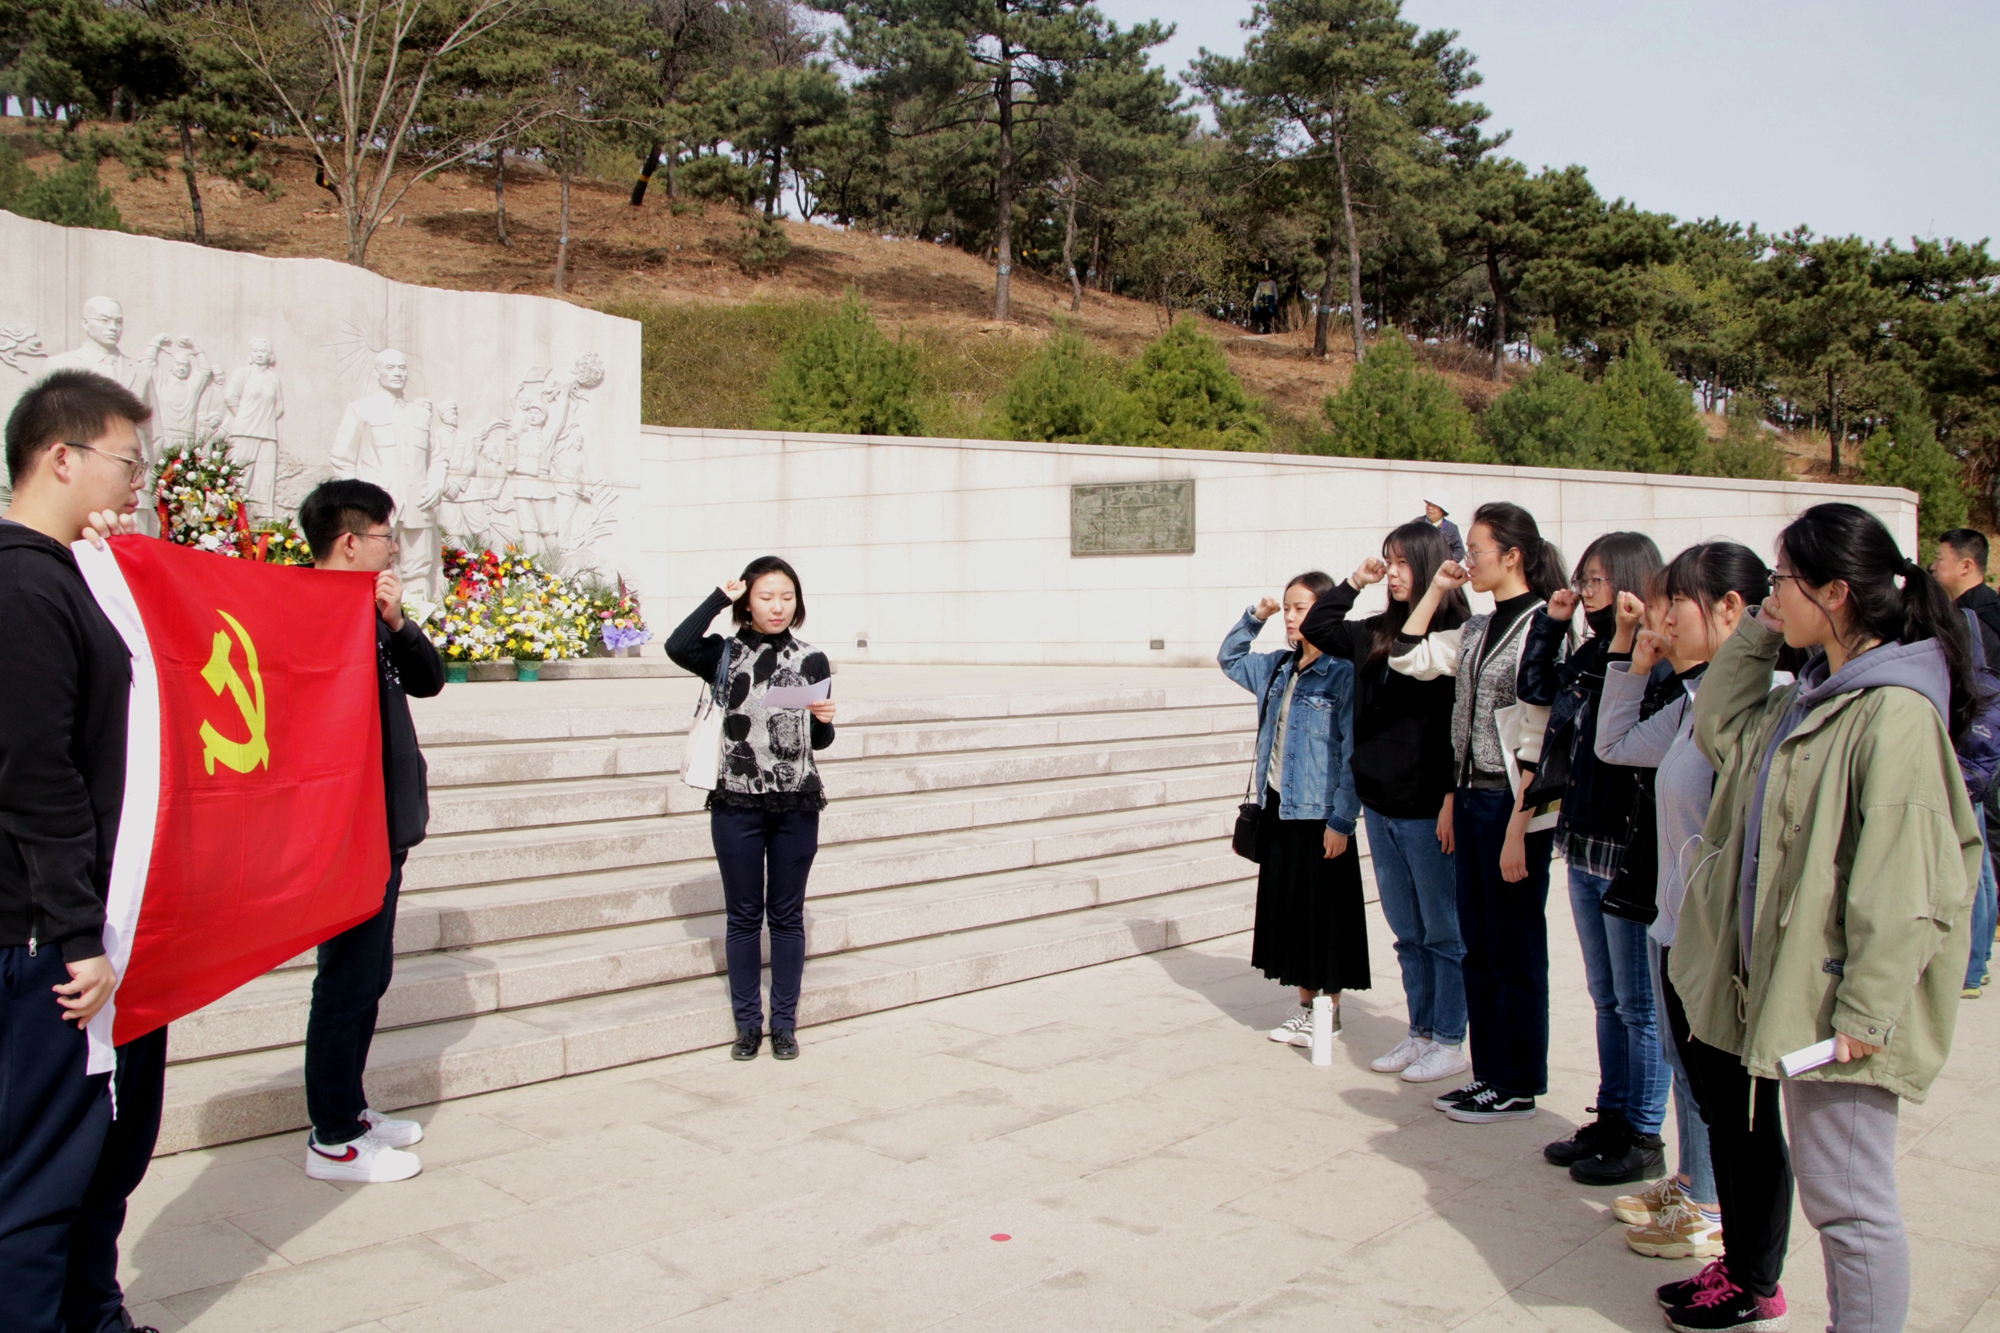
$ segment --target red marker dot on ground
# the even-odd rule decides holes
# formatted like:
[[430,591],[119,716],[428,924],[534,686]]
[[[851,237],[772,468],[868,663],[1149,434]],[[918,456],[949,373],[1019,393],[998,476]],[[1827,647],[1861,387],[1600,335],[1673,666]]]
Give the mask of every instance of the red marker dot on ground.
[[1004,1242],[1012,1239],[1011,1235],[1007,1233],[994,1233],[990,1239],[997,1242]]

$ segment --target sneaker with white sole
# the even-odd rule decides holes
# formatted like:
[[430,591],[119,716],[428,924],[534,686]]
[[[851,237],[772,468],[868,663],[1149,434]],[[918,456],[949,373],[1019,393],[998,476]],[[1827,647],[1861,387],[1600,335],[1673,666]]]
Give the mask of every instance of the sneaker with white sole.
[[1533,1118],[1537,1112],[1535,1097],[1525,1094],[1507,1092],[1489,1085],[1472,1097],[1459,1100],[1445,1111],[1448,1118],[1463,1123],[1489,1123],[1507,1120]]
[[1632,1226],[1647,1226],[1668,1208],[1676,1205],[1693,1203],[1675,1176],[1669,1174],[1638,1194],[1618,1196],[1612,1203],[1611,1212],[1621,1221]]
[[1399,1073],[1417,1062],[1432,1046],[1430,1039],[1407,1035],[1390,1051],[1370,1061],[1370,1069],[1380,1073]]
[[1469,1100],[1488,1089],[1489,1085],[1476,1079],[1474,1081],[1456,1089],[1440,1094],[1432,1100],[1431,1104],[1434,1109],[1447,1112],[1461,1101]]
[[1677,1203],[1664,1208],[1653,1223],[1626,1227],[1625,1237],[1628,1247],[1638,1255],[1667,1259],[1701,1258],[1711,1260],[1724,1254],[1720,1221],[1706,1218],[1695,1205]]
[[360,1118],[367,1127],[368,1134],[379,1142],[395,1148],[407,1148],[421,1141],[424,1136],[423,1126],[417,1121],[386,1116],[371,1109],[364,1109]]
[[415,1154],[392,1147],[366,1133],[349,1143],[331,1147],[320,1145],[309,1134],[305,1164],[308,1177],[321,1180],[356,1183],[387,1183],[410,1179],[421,1171],[421,1161]]
[[1469,1071],[1470,1063],[1461,1046],[1433,1042],[1423,1056],[1401,1072],[1401,1080],[1415,1083],[1426,1083],[1459,1076]]
[[1303,1007],[1291,1019],[1268,1033],[1269,1039],[1276,1042],[1299,1046],[1310,1046],[1312,1038],[1312,1010]]

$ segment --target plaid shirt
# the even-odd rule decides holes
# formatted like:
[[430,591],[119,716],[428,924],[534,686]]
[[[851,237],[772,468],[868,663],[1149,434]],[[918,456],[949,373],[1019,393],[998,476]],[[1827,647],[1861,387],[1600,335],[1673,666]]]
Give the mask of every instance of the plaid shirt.
[[1604,879],[1615,877],[1625,845],[1617,839],[1584,835],[1564,829],[1559,832],[1558,849],[1570,867]]

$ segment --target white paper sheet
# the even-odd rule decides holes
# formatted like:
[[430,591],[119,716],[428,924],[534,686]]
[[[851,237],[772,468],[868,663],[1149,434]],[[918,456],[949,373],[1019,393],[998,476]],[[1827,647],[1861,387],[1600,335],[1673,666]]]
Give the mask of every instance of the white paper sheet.
[[802,686],[774,686],[767,689],[763,702],[766,709],[803,709],[813,703],[830,696],[831,678],[813,684]]

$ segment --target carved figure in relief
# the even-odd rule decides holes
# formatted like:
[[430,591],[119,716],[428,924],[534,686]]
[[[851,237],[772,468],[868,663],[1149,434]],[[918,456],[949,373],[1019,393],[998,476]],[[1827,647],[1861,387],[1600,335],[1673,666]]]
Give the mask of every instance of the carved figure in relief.
[[223,430],[234,457],[247,468],[246,490],[252,513],[266,520],[276,515],[276,491],[278,476],[279,423],[284,414],[283,393],[271,341],[258,336],[249,341],[247,366],[224,377],[223,399],[227,414]]
[[0,322],[0,362],[25,374],[37,374],[37,369],[20,364],[19,357],[47,357],[40,334],[26,324],[16,321]]
[[433,450],[433,410],[429,400],[405,398],[409,369],[404,353],[391,349],[377,354],[375,368],[378,391],[348,405],[336,431],[330,458],[332,475],[367,480],[387,490],[395,502],[394,535],[400,547],[396,570],[409,590],[427,600],[436,598],[435,580],[441,557],[435,512],[444,492],[446,459],[443,449]]
[[165,334],[154,339],[148,361],[152,368],[148,395],[155,412],[152,424],[155,443],[161,447],[188,445],[221,426],[218,413],[204,409],[215,375],[206,358],[188,337],[173,338]]
[[97,296],[84,302],[81,324],[85,341],[78,347],[48,358],[47,370],[81,369],[105,375],[143,398],[149,391],[153,368],[152,360],[139,361],[125,355],[120,347],[124,323],[122,305],[111,297]]

